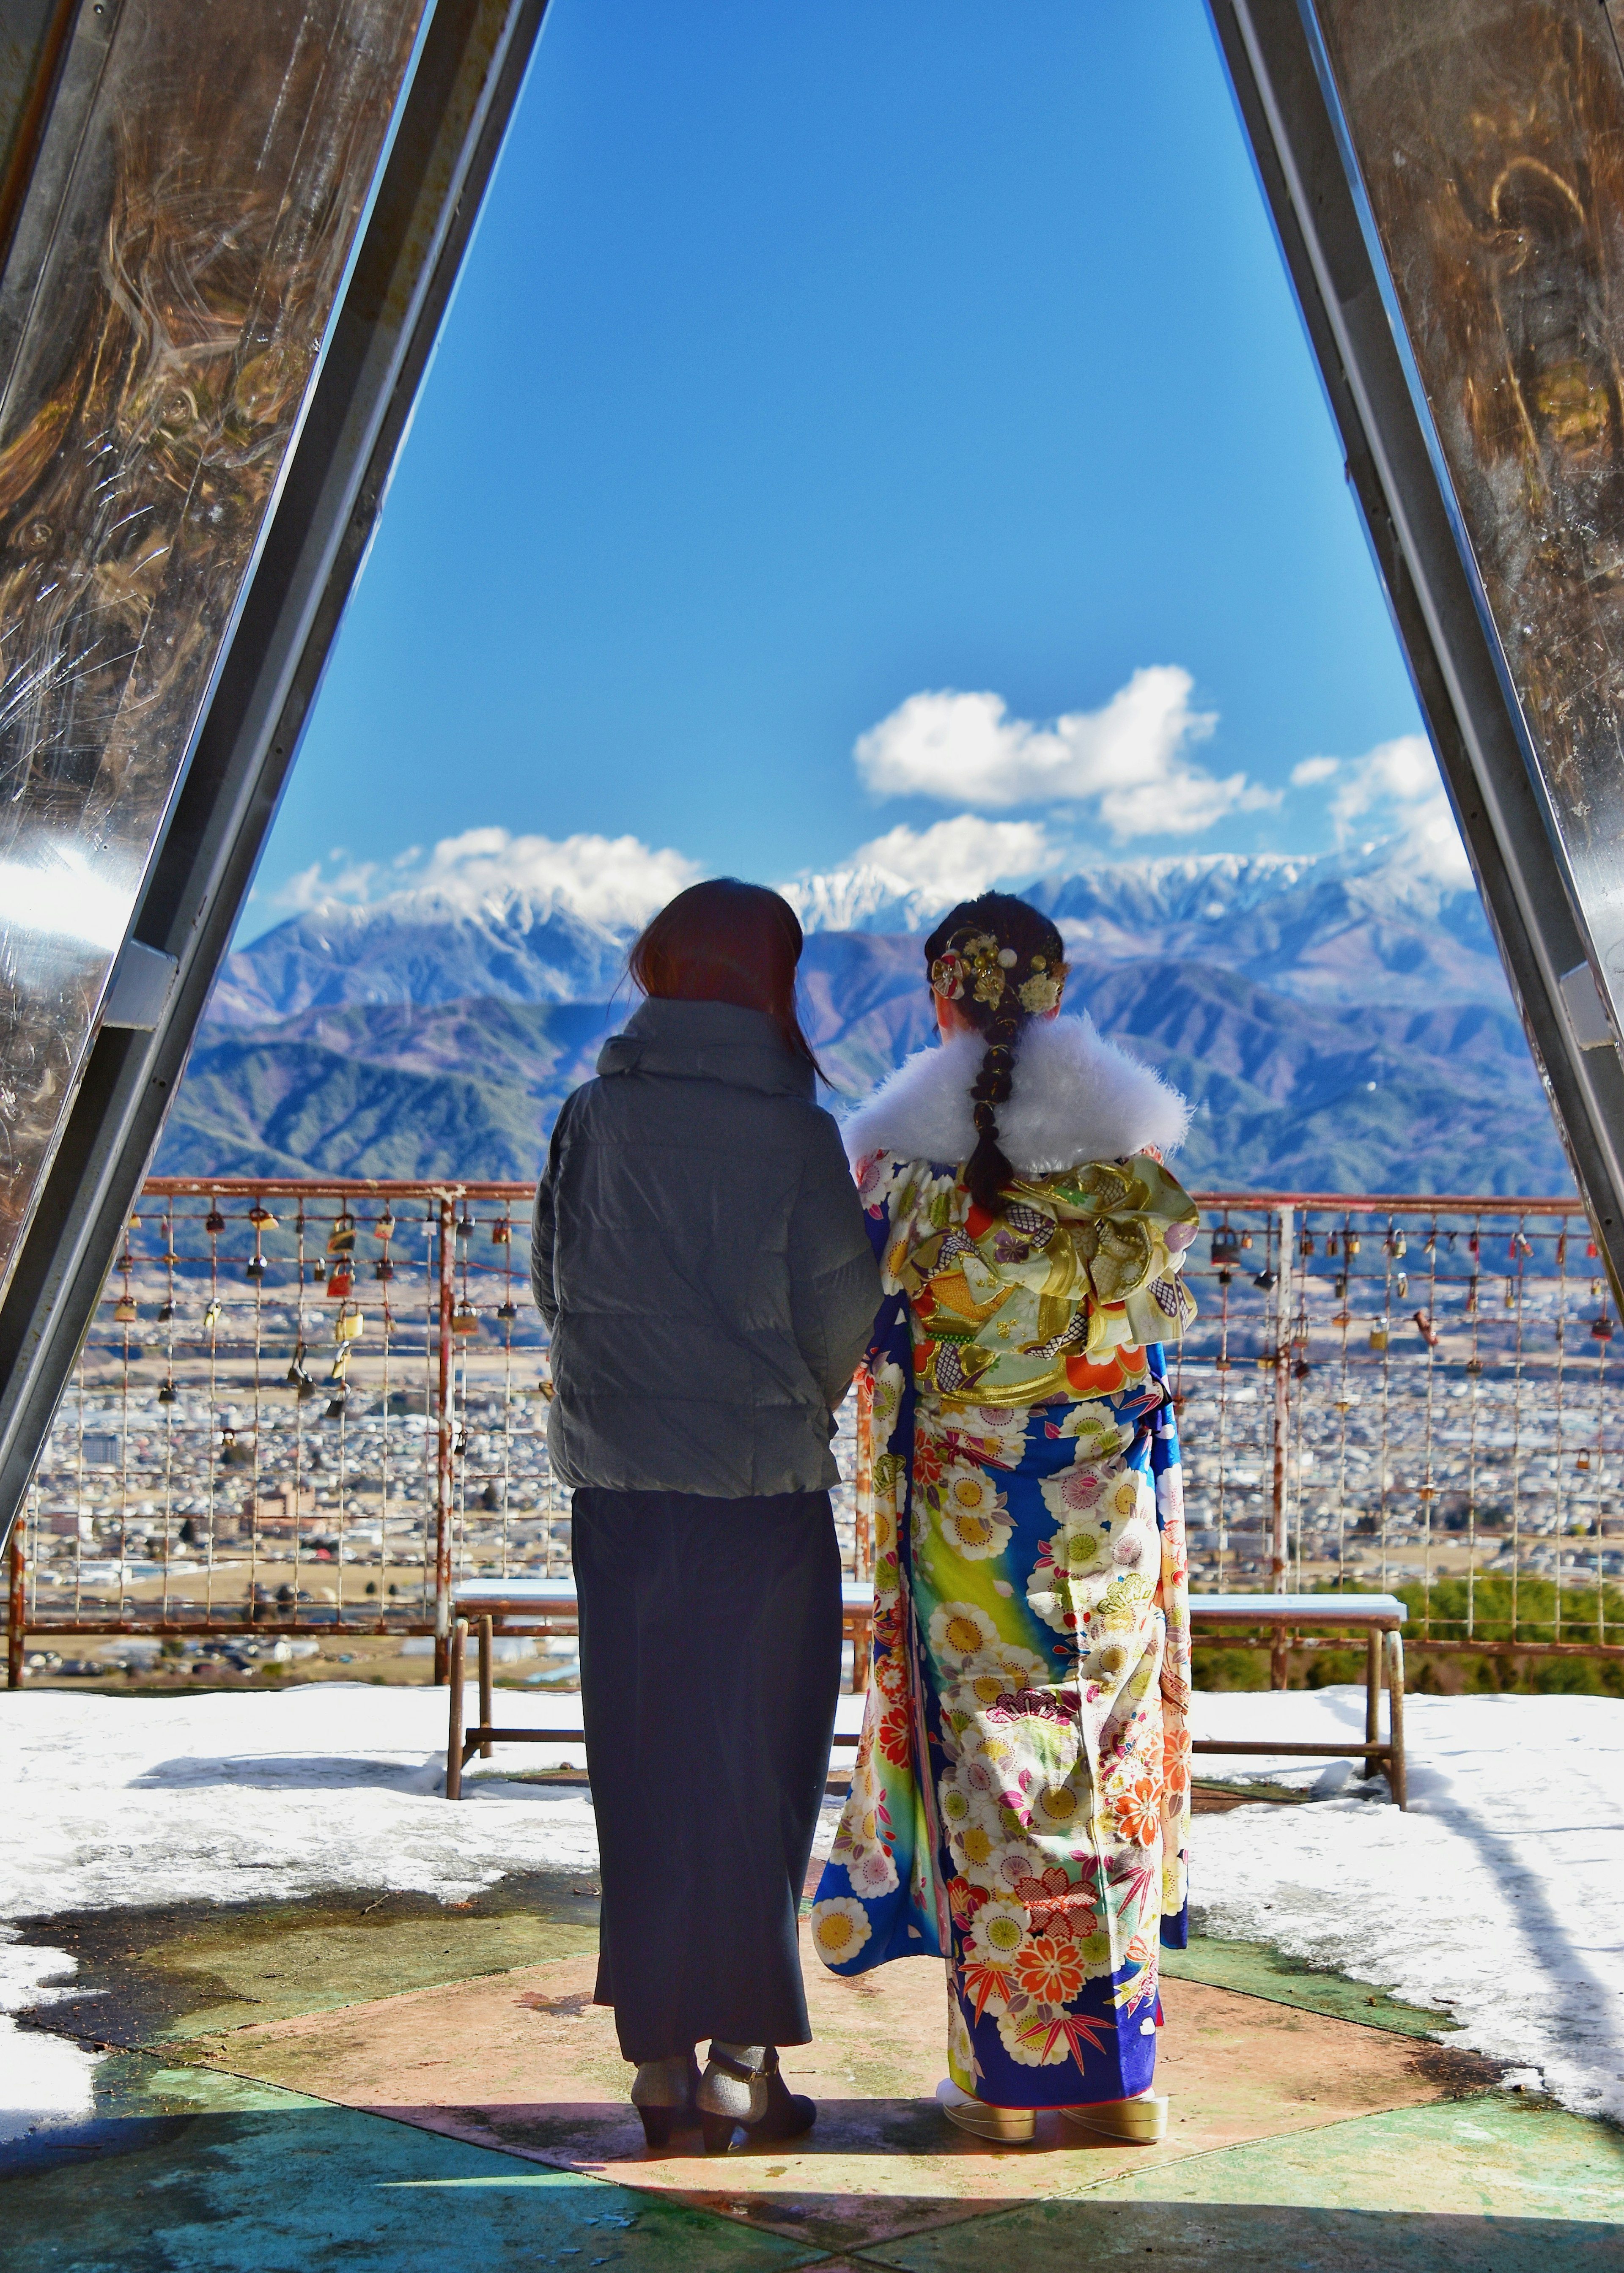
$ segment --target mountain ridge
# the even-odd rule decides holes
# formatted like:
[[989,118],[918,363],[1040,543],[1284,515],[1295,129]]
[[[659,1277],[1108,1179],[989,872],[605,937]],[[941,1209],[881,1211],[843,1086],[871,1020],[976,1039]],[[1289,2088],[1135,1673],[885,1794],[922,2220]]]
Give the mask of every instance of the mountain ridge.
[[[1065,928],[1071,972],[1067,998],[1189,1094],[1196,1109],[1180,1172],[1193,1184],[1223,1188],[1536,1193],[1572,1189],[1567,1165],[1475,893],[1386,859],[1191,858],[1071,875],[1033,889]],[[550,898],[491,895],[472,907],[447,894],[399,896],[379,910],[315,911],[230,957],[199,1037],[159,1154],[160,1170],[188,1174],[531,1177],[562,1097],[591,1074],[603,1038],[623,1024],[635,997],[623,979],[627,935],[585,920]],[[803,1021],[832,1084],[826,1102],[854,1102],[935,1032],[916,927],[810,930],[801,965]]]
[[[1025,895],[1052,914],[1069,943],[1069,1001],[1184,1090],[1196,1109],[1180,1170],[1192,1182],[1229,1188],[1565,1192],[1572,1182],[1476,892],[1459,872],[1439,873],[1422,848],[1399,841],[1317,857],[1193,854],[1085,867],[1034,881]],[[635,998],[624,972],[631,932],[584,917],[562,891],[462,891],[441,887],[401,890],[372,908],[326,905],[289,919],[227,958],[158,1155],[161,1168],[187,1174],[531,1176],[562,1097],[592,1073],[602,1039],[623,1024]],[[852,868],[791,886],[808,930],[800,977],[804,1023],[831,1082],[829,1103],[854,1102],[935,1032],[920,943],[944,900],[877,867]]]
[[[1480,904],[1470,881],[1432,874],[1401,841],[1356,855],[1192,855],[1079,869],[1031,882],[1024,895],[1055,918],[1073,952],[1094,963],[1166,956],[1216,961],[1288,995],[1331,1002],[1476,1001],[1504,1007],[1509,995]],[[359,1002],[419,1003],[481,998],[532,1002],[607,1001],[623,981],[625,951],[632,936],[574,911],[559,892],[455,893],[440,887],[402,891],[368,909],[331,904],[291,919],[229,956],[209,1005],[211,1024],[253,1027],[316,1007]],[[847,870],[786,889],[801,903],[808,979],[818,966],[818,942],[853,937],[907,939],[916,956],[918,935],[946,905],[940,893],[894,892],[883,870]]]

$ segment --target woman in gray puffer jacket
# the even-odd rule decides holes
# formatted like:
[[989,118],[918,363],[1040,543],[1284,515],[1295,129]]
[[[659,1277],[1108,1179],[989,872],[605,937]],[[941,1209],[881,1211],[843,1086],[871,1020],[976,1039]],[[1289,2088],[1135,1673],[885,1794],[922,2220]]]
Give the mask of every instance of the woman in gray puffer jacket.
[[[560,1113],[537,1202],[531,1266],[537,1300],[553,1337],[550,1449],[556,1473],[572,1488],[584,1726],[599,1837],[603,1894],[597,2001],[612,2004],[650,2145],[698,2119],[708,2151],[726,2150],[741,2122],[756,2139],[793,2136],[815,2119],[813,2103],[786,2092],[776,2050],[810,2040],[796,1942],[798,1910],[828,1766],[841,1657],[840,1567],[829,1499],[834,1416],[868,1339],[881,1290],[863,1217],[834,1121],[815,1104],[816,1064],[794,1013],[801,928],[786,901],[761,888],[721,879],[690,888],[657,916],[631,950],[630,972],[647,997]],[[703,2079],[693,2047],[711,2039]]]

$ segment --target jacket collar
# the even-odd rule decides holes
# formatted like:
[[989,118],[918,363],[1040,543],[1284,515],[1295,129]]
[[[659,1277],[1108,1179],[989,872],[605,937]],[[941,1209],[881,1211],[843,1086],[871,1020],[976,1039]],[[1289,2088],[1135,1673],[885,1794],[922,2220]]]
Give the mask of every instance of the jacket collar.
[[764,1013],[726,1003],[650,998],[640,1003],[622,1033],[608,1039],[598,1056],[597,1070],[604,1077],[632,1073],[664,1077],[711,1080],[765,1092],[815,1099],[816,1084],[812,1067],[792,1054],[773,1019]]
[[[1100,1034],[1087,1015],[1034,1021],[1026,1029],[1015,1065],[1011,1099],[996,1111],[1000,1146],[1013,1167],[1023,1175],[1046,1175],[1090,1160],[1122,1159],[1148,1146],[1166,1154],[1182,1143],[1190,1120],[1190,1106],[1160,1076]],[[886,1151],[902,1159],[957,1165],[967,1159],[976,1142],[970,1094],[985,1048],[979,1036],[961,1035],[911,1056],[842,1126],[843,1141],[853,1161]]]

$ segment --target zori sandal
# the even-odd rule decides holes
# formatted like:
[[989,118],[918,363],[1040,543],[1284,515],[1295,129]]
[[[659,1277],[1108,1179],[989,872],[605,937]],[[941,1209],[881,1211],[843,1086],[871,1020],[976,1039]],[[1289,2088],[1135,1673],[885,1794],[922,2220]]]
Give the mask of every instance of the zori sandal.
[[1034,2138],[1035,2115],[1032,2108],[995,2106],[963,2091],[951,2079],[945,2079],[936,2086],[936,2098],[945,2118],[958,2127],[981,2138],[1004,2143],[1031,2143]]
[[1114,2101],[1062,2107],[1059,2112],[1068,2122],[1093,2132],[1133,2143],[1157,2143],[1167,2137],[1169,2098],[1148,2092]]

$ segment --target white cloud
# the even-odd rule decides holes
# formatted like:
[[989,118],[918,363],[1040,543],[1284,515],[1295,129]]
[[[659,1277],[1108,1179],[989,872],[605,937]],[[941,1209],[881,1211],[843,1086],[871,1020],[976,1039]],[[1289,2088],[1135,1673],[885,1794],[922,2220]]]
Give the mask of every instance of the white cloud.
[[557,841],[538,836],[513,836],[505,829],[492,828],[470,830],[436,844],[418,880],[422,885],[474,900],[514,889],[537,899],[553,897],[586,919],[613,927],[641,924],[703,873],[695,862],[670,848],[654,850],[629,834],[613,839],[584,833]]
[[1379,745],[1362,758],[1343,762],[1336,768],[1337,788],[1331,799],[1331,813],[1340,832],[1351,832],[1356,822],[1385,806],[1417,807],[1442,796],[1441,784],[1430,745],[1423,735],[1408,735]]
[[1410,866],[1440,882],[1455,884],[1470,881],[1470,871],[1431,746],[1424,735],[1406,735],[1381,743],[1358,759],[1312,758],[1293,769],[1292,783],[1301,785],[1335,784],[1329,799],[1329,813],[1341,846],[1357,839],[1402,838]]
[[1026,821],[992,821],[966,812],[918,831],[903,824],[858,847],[840,867],[817,874],[805,874],[777,887],[794,907],[807,930],[864,927],[877,919],[889,928],[915,930],[951,904],[1006,879],[1026,878],[1057,866],[1068,857],[1070,849],[1052,843],[1042,823]]
[[327,874],[327,862],[318,861],[290,877],[269,896],[269,904],[295,914],[333,904],[365,904],[373,896],[372,885],[380,874],[379,863],[354,863],[341,848],[327,857],[336,866],[333,874]]
[[613,838],[582,833],[560,841],[492,827],[470,829],[437,843],[426,857],[417,847],[387,865],[352,861],[341,848],[329,855],[333,868],[320,862],[297,874],[274,896],[276,905],[301,912],[327,904],[373,905],[402,894],[432,891],[469,910],[515,895],[563,909],[613,930],[637,926],[702,873],[696,863],[672,849],[653,849],[631,835]]
[[853,756],[864,783],[876,796],[917,795],[997,806],[1096,799],[1099,815],[1118,842],[1139,836],[1199,833],[1231,811],[1278,803],[1278,793],[1261,789],[1239,772],[1221,778],[1192,761],[1188,752],[1214,731],[1218,714],[1192,709],[1192,679],[1182,667],[1143,667],[1098,711],[1068,713],[1044,726],[1011,716],[996,693],[917,693],[857,740]]
[[1062,856],[1041,822],[991,821],[966,812],[918,832],[902,824],[857,848],[850,865],[883,870],[906,889],[939,895],[944,904],[970,896],[1002,878],[1032,874],[1053,866]]

